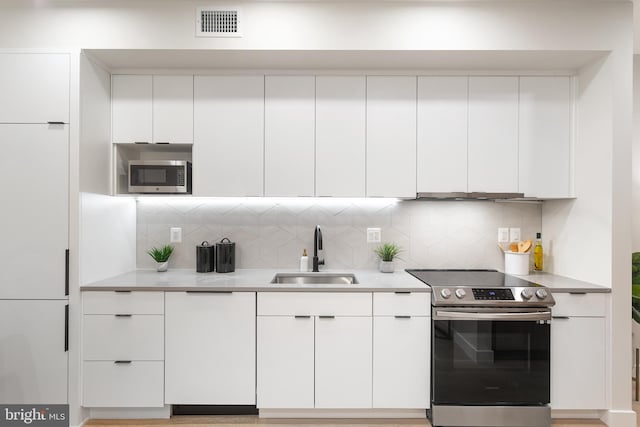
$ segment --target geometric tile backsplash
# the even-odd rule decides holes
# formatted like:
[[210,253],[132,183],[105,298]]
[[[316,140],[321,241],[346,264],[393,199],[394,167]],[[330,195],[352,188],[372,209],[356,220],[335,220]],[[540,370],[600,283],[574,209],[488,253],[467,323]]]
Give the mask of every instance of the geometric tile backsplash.
[[394,242],[404,248],[395,268],[485,268],[504,269],[504,260],[497,244],[497,227],[521,227],[522,239],[534,239],[541,228],[542,206],[537,203],[503,203],[487,201],[399,201],[392,199],[293,198],[289,199],[263,198],[149,198],[137,199],[137,268],[155,268],[154,262],[145,252],[150,247],[169,243],[169,227],[183,227],[182,243],[176,244],[170,263],[171,268],[195,268],[195,247],[203,241],[215,242],[225,237],[236,243],[236,268],[268,268],[297,269],[302,251],[306,248],[311,260],[313,245],[313,229],[320,224],[323,233],[326,264],[323,269],[377,269],[378,260],[372,251],[378,244],[366,243],[366,228],[379,226],[382,230],[382,242]]

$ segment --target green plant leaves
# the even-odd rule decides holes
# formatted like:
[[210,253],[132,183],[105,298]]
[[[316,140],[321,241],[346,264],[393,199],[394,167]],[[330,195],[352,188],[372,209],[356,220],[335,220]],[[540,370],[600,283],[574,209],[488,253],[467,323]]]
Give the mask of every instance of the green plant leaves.
[[160,263],[168,261],[173,252],[174,247],[170,245],[164,245],[159,248],[153,247],[146,252],[156,261]]
[[385,243],[373,250],[380,257],[382,261],[388,262],[389,261],[393,261],[393,259],[397,257],[398,253],[402,252],[402,248],[397,245],[393,243]]

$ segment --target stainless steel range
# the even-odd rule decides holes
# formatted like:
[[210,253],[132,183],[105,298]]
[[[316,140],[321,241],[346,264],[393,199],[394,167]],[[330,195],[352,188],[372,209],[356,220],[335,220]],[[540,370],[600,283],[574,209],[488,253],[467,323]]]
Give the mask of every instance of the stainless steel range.
[[550,336],[551,308],[555,302],[549,290],[538,284],[492,270],[406,270],[432,288],[431,408],[428,414],[433,426],[506,426],[547,427],[551,425],[550,406]]

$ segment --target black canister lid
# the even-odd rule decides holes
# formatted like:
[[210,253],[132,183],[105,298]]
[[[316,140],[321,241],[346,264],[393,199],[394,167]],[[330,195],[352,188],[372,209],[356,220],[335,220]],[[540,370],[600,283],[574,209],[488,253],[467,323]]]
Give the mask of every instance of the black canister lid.
[[207,241],[203,241],[200,245],[197,245],[197,247],[209,247],[210,245]]
[[[222,239],[221,240],[217,245],[234,245],[235,243],[230,241],[230,239],[226,237]],[[226,243],[225,241],[226,239]]]

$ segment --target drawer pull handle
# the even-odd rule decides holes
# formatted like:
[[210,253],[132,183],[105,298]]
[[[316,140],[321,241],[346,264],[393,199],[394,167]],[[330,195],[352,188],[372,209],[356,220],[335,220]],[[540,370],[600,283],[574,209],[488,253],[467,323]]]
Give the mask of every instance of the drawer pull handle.
[[149,142],[145,141],[134,141],[134,144],[149,144]]
[[231,291],[184,291],[188,294],[233,294],[233,292]]
[[309,315],[295,315],[294,318],[299,319],[308,319],[312,317]]
[[335,319],[335,316],[331,315],[327,315],[323,316],[319,316],[320,319]]
[[410,319],[411,317],[412,316],[400,315],[395,315],[397,316],[393,316],[397,319]]
[[393,293],[397,294],[411,294],[411,292],[409,291],[397,291]]
[[63,121],[47,121],[47,124],[52,125],[63,125],[66,123]]
[[115,317],[129,318],[132,317],[132,314],[115,314]]
[[120,293],[131,293],[131,290],[116,290],[113,292]]
[[586,292],[569,292],[570,295],[585,295],[588,293]]
[[567,320],[570,318],[567,316],[552,316],[552,319],[561,320]]
[[114,364],[130,364],[133,362],[130,360],[118,360],[114,361]]

